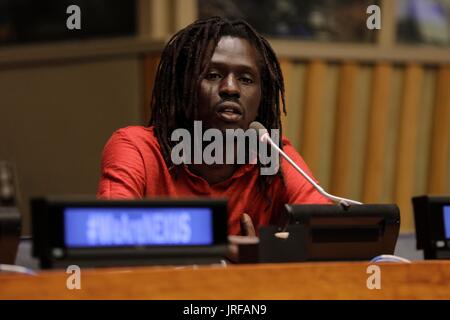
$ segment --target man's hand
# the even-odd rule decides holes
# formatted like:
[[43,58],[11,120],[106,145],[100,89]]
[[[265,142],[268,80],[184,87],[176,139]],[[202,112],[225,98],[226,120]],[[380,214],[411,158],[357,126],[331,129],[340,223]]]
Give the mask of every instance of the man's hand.
[[[227,254],[227,258],[231,261],[237,263],[239,262],[239,246],[247,246],[245,247],[253,246],[256,248],[259,242],[259,240],[256,236],[255,228],[249,215],[244,212],[240,218],[241,231],[241,235],[228,235],[229,245],[229,250]],[[248,252],[248,249],[244,250]]]
[[241,234],[244,236],[250,236],[255,237],[256,235],[255,229],[251,219],[249,215],[245,213],[243,213],[240,220],[241,228]]

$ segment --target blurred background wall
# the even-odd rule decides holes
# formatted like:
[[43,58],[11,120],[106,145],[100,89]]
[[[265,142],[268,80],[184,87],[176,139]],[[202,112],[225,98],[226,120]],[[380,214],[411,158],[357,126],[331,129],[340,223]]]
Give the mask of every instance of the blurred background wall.
[[[292,1],[215,0],[59,1],[14,1],[0,0],[0,159],[14,162],[17,174],[21,208],[25,216],[24,235],[29,233],[28,202],[30,197],[42,195],[75,194],[94,195],[97,187],[102,148],[113,131],[127,125],[146,124],[150,113],[148,105],[159,55],[165,42],[173,33],[197,18],[215,15],[246,19],[269,39],[281,62],[285,78],[288,116],[283,119],[285,133],[301,153],[323,186],[331,192],[366,202],[395,202],[400,205],[402,217],[402,233],[414,231],[411,196],[423,194],[450,194],[450,2],[446,0],[382,0],[378,1],[348,0]],[[78,4],[81,10],[81,30],[66,30],[66,20],[69,15],[65,10],[69,4]],[[370,30],[366,27],[367,7],[372,4],[381,6],[381,30]]]

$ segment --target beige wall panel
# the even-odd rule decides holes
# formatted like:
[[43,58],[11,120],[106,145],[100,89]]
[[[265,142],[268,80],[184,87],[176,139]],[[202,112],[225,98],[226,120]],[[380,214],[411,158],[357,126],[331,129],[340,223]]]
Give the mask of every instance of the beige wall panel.
[[154,84],[155,79],[160,59],[160,54],[148,54],[143,59],[143,66],[144,70],[143,75],[143,97],[142,114],[142,118],[145,124],[148,124],[151,114],[151,107],[150,109],[151,100]]
[[392,67],[386,63],[379,63],[374,68],[371,87],[371,105],[370,105],[366,148],[365,155],[365,160],[363,196],[363,202],[372,203],[380,201],[384,182],[383,179],[385,152],[388,124],[388,118],[392,81]]
[[322,128],[323,110],[323,104],[325,92],[324,87],[327,67],[324,61],[314,60],[309,63],[306,76],[306,84],[304,102],[303,122],[302,126],[304,128],[300,134],[302,147],[301,152],[306,162],[314,174],[320,167],[320,145]]
[[424,71],[422,67],[416,64],[411,64],[406,67],[404,74],[404,83],[402,91],[402,96],[400,108],[399,127],[398,133],[397,154],[395,166],[394,195],[395,202],[399,205],[401,214],[401,231],[413,231],[413,220],[411,200],[414,190],[418,133],[419,123],[420,107],[422,100],[422,92]]
[[295,64],[294,73],[295,89],[296,93],[293,107],[288,108],[289,119],[289,123],[292,128],[294,128],[293,133],[296,135],[292,137],[292,141],[297,151],[301,151],[301,146],[303,134],[303,124],[304,104],[305,100],[306,78],[307,64],[303,62],[299,62]]
[[197,0],[174,0],[175,20],[175,28],[174,32],[175,32],[185,27],[189,24],[195,21],[198,17],[198,7]]
[[[292,100],[294,99],[296,92],[295,88],[295,84],[293,80],[293,75],[294,63],[289,60],[282,59],[280,61],[280,65],[284,79],[285,87],[285,97],[286,109],[289,113],[289,108],[292,104]],[[293,131],[288,121],[289,117],[283,113],[282,108],[282,102],[280,98],[281,119],[283,131],[283,135],[284,135],[290,139],[293,137]]]
[[153,10],[152,5],[152,0],[138,0],[137,3],[137,27],[138,35],[142,37],[151,37],[152,35],[152,14]]
[[[146,16],[149,16],[151,27],[151,37],[154,39],[164,39],[171,35],[175,30],[173,30],[173,9],[171,0],[146,0],[150,2],[150,13]],[[145,14],[142,20],[145,21]],[[144,8],[148,7],[144,5]]]
[[424,72],[422,86],[422,93],[419,108],[419,117],[417,137],[417,145],[415,159],[415,179],[414,183],[413,196],[423,195],[427,193],[427,187],[428,171],[430,156],[430,149],[433,108],[436,88],[436,68],[427,68]]
[[399,124],[400,110],[402,95],[402,91],[404,80],[404,67],[395,67],[393,69],[390,95],[388,105],[388,114],[387,112],[388,124],[386,130],[385,152],[383,162],[384,160],[384,169],[382,173],[382,187],[380,197],[378,201],[384,203],[391,203],[395,201],[394,196],[394,189],[396,169],[395,167],[396,159],[398,152],[398,144]]
[[[286,93],[286,99],[287,117],[283,120],[287,128],[283,127],[284,133],[288,138],[296,149],[299,150],[299,138],[301,127],[301,120],[302,100],[304,88],[304,83],[302,80],[302,70],[304,70],[301,64],[293,62],[289,72],[288,78],[285,77]],[[284,67],[282,62],[282,69]],[[283,76],[285,74],[283,69]]]
[[428,192],[432,194],[443,194],[450,191],[446,188],[448,184],[447,178],[450,165],[449,151],[450,137],[449,133],[450,123],[450,66],[443,66],[439,68],[437,75],[436,94],[433,115],[432,138],[430,154],[430,163],[429,170],[430,174],[428,182]]
[[338,89],[334,122],[335,127],[333,141],[332,167],[331,180],[331,185],[330,189],[333,194],[348,197],[349,191],[349,182],[351,178],[352,166],[352,139],[354,127],[355,109],[356,83],[358,71],[358,65],[348,61],[340,66],[339,75],[339,82],[337,85]]
[[318,125],[320,130],[320,135],[317,147],[319,152],[319,164],[317,172],[314,172],[316,178],[325,190],[329,190],[331,186],[332,172],[334,157],[334,142],[335,128],[336,106],[338,92],[339,74],[339,65],[328,63],[327,67],[323,91],[323,101],[321,119]]
[[58,64],[32,68],[3,70],[0,74],[0,135],[2,139],[0,158],[13,161],[17,168],[22,204],[21,208],[25,215],[24,224],[24,234],[29,233],[28,199],[32,196],[55,194],[61,195],[84,194],[94,196],[98,185],[101,152],[105,143],[114,130],[124,126],[140,123],[141,93],[139,78],[140,72],[138,60],[131,58],[87,63]]
[[352,146],[351,151],[351,156],[350,160],[352,169],[350,173],[349,184],[349,190],[348,197],[360,201],[362,200],[364,171],[364,160],[366,145],[368,144],[367,137],[367,131],[370,102],[371,82],[373,66],[371,65],[359,65],[358,74],[356,84],[355,107],[353,126],[352,130],[353,134],[351,138],[348,142]]

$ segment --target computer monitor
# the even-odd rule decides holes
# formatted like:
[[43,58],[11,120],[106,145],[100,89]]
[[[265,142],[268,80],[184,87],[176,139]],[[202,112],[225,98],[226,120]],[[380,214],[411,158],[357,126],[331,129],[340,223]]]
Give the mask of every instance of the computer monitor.
[[53,198],[36,198],[31,201],[33,238],[33,255],[39,259],[42,268],[52,268],[65,267],[72,264],[80,266],[100,267],[104,266],[188,264],[217,263],[226,255],[227,243],[227,202],[223,199],[169,199],[147,200],[109,200]]
[[417,196],[412,198],[414,213],[417,245],[417,249],[424,250],[424,259],[450,259],[450,197],[436,196],[425,196]]
[[288,222],[284,229],[289,236],[285,238],[273,236],[280,228],[266,227],[260,229],[259,262],[325,261],[346,261],[357,260],[368,261],[381,254],[393,254],[398,236],[400,224],[400,213],[396,204],[376,204],[352,205],[346,208],[340,205],[288,204],[285,206]]

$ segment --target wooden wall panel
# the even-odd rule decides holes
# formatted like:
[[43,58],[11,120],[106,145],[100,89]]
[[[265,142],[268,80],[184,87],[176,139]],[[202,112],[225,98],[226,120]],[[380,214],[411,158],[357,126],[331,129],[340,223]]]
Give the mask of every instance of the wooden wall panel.
[[365,152],[367,144],[367,127],[370,104],[371,82],[373,66],[368,65],[358,65],[358,76],[356,82],[355,108],[351,143],[352,147],[351,152],[352,156],[350,160],[352,169],[350,173],[351,177],[349,180],[349,192],[343,196],[360,201],[362,200],[365,157]]
[[297,150],[300,149],[298,136],[302,130],[302,114],[305,85],[304,87],[305,68],[304,64],[285,59],[280,61],[281,66],[285,82],[285,88],[286,102],[287,116],[282,115],[283,133]]
[[450,121],[450,66],[447,65],[440,68],[437,75],[436,92],[436,97],[434,109],[433,120],[430,160],[428,187],[428,193],[433,194],[443,194],[449,190],[446,190],[447,185],[448,171],[450,169],[449,148],[450,139],[449,135]]
[[[293,70],[302,67],[301,81],[293,86],[287,83],[287,88],[294,91],[300,87],[299,93],[291,94],[288,99],[297,99],[301,112],[292,121],[292,113],[285,119],[293,145],[300,145],[302,154],[323,187],[332,193],[370,203],[398,203],[402,213],[402,232],[410,232],[414,230],[411,202],[411,196],[428,193],[427,186],[439,194],[448,193],[450,186],[448,169],[450,156],[450,133],[447,88],[450,88],[448,77],[448,67],[441,67],[435,82],[435,69],[416,64],[394,66],[386,63],[364,65],[348,62],[338,64],[316,60],[305,63],[289,64],[286,60],[282,63],[289,66],[289,81],[294,81],[292,75]],[[430,169],[436,165],[432,178]]]
[[389,101],[387,115],[387,126],[385,136],[385,149],[383,157],[384,165],[382,173],[382,187],[380,196],[377,202],[387,203],[391,203],[395,201],[394,196],[394,186],[396,171],[396,160],[398,153],[398,148],[397,144],[399,131],[400,113],[400,105],[401,105],[405,71],[404,66],[394,66],[392,70]]
[[93,61],[75,61],[65,64],[56,64],[6,70],[0,71],[0,136],[2,140],[0,147],[0,159],[13,162],[17,170],[18,188],[20,199],[19,208],[23,218],[22,235],[30,235],[31,229],[29,209],[29,201],[31,197],[52,195],[59,196],[76,195],[95,196],[100,175],[100,164],[102,151],[106,143],[114,131],[122,127],[141,124],[142,91],[140,91],[142,67],[138,58],[126,56],[113,59],[100,59]]
[[415,177],[413,195],[423,195],[427,193],[428,176],[428,172],[430,156],[431,135],[433,110],[435,100],[436,84],[436,68],[425,68],[422,84],[422,98],[419,107],[419,122],[417,136],[417,147],[415,156],[416,160]]
[[290,135],[289,137],[292,144],[297,150],[301,150],[299,136],[303,130],[302,123],[303,125],[303,116],[305,88],[305,83],[306,65],[303,63],[296,63],[295,62],[291,79],[293,81],[293,85],[289,87],[293,90],[293,94],[290,97],[290,101],[287,107],[288,116],[287,119],[288,125],[290,129]]
[[323,86],[323,95],[321,112],[320,135],[319,143],[317,146],[319,154],[319,160],[317,170],[317,172],[313,172],[315,177],[326,191],[330,189],[332,168],[334,159],[334,150],[333,146],[334,144],[336,105],[336,101],[339,90],[339,77],[340,65],[332,63],[334,64],[327,64],[325,79]]
[[340,71],[337,99],[337,109],[335,115],[335,124],[333,154],[333,163],[331,177],[331,186],[330,190],[333,194],[347,196],[349,192],[350,181],[352,168],[352,159],[355,155],[352,151],[352,136],[355,134],[353,125],[355,110],[355,93],[358,69],[358,65],[351,62],[343,64]]
[[369,203],[376,202],[380,199],[383,187],[383,176],[386,136],[388,125],[388,112],[390,93],[390,89],[392,73],[392,67],[386,63],[380,63],[375,66],[373,76],[373,80],[371,96],[371,104],[369,113],[367,142],[366,146],[365,167],[363,191],[363,202]]
[[198,5],[197,0],[174,0],[173,8],[174,16],[174,28],[173,33],[185,27],[189,24],[193,22],[198,19]]
[[142,110],[142,116],[143,122],[146,126],[149,121],[151,113],[150,106],[151,99],[154,82],[160,58],[158,54],[144,56],[143,60],[144,70],[143,75],[144,79],[143,82],[144,86],[143,90],[144,94]]
[[400,108],[401,108],[399,125],[396,162],[395,167],[394,194],[395,202],[399,205],[401,214],[401,226],[403,231],[412,231],[413,225],[411,199],[414,189],[417,147],[417,138],[419,123],[420,105],[422,97],[423,68],[415,64],[411,64],[406,67],[402,97]]
[[320,144],[321,132],[322,106],[324,94],[323,86],[325,79],[327,65],[324,61],[314,60],[309,63],[306,76],[304,105],[303,122],[303,132],[299,133],[299,137],[302,147],[301,152],[306,162],[313,172],[317,172],[319,167],[320,157]]
[[[285,59],[280,61],[280,66],[282,70],[283,75],[285,84],[285,98],[286,108],[288,112],[292,104],[294,99],[295,93],[295,85],[293,79],[293,75],[294,63],[289,60]],[[283,130],[283,135],[287,136],[290,140],[294,136],[292,133],[293,129],[289,124],[288,117],[281,112],[281,119]],[[282,107],[282,103],[280,100],[280,107]]]

